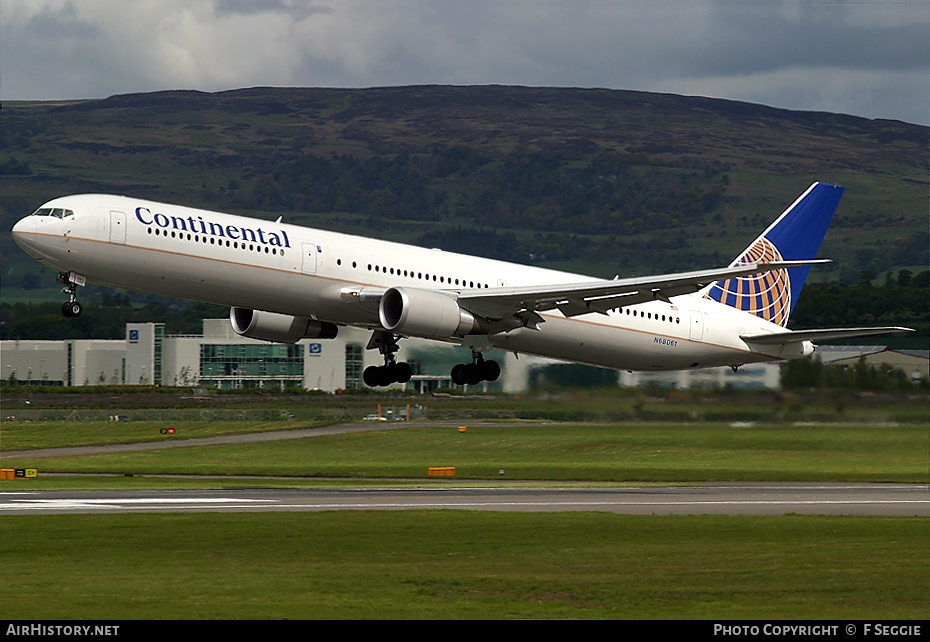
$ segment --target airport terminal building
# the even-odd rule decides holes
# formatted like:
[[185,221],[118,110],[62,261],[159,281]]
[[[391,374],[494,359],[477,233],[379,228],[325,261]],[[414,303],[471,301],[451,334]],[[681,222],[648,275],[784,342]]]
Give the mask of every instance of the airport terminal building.
[[[235,333],[227,319],[204,319],[202,335],[169,335],[161,323],[129,323],[123,340],[7,340],[0,347],[0,362],[4,380],[23,385],[78,386],[89,385],[140,385],[193,386],[221,389],[301,387],[332,392],[339,390],[363,387],[362,373],[369,365],[383,365],[383,359],[377,350],[365,350],[372,332],[343,327],[335,339],[304,339],[295,344],[272,343],[242,337]],[[407,386],[424,393],[443,387],[453,387],[449,374],[454,364],[470,360],[470,350],[426,340],[406,339],[401,341],[398,359],[411,363],[415,373]],[[483,382],[474,387],[480,390],[513,392],[525,389],[531,360],[494,350],[486,352],[487,357],[499,361],[502,367],[501,378],[494,382]]]

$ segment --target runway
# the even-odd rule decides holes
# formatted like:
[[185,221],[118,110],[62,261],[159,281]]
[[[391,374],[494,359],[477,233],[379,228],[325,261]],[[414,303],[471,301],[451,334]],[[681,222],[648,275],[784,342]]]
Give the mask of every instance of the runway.
[[290,489],[115,491],[17,491],[0,493],[0,514],[61,514],[159,512],[246,512],[378,510],[460,510],[544,512],[593,511],[637,515],[775,515],[930,516],[930,486],[917,484],[783,483],[734,483],[671,487],[575,488],[455,487],[356,489]]

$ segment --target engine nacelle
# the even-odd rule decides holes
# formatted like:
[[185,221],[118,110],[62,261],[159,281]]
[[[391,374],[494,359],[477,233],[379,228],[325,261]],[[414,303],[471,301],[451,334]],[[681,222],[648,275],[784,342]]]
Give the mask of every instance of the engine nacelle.
[[303,338],[333,338],[337,337],[338,327],[333,323],[316,321],[308,318],[242,308],[232,307],[230,311],[230,322],[235,332],[241,336],[273,342],[294,343]]
[[387,330],[400,334],[428,338],[442,339],[474,333],[480,331],[481,320],[459,306],[454,299],[441,293],[413,288],[394,287],[389,289],[382,295],[379,308],[379,315],[382,326]]

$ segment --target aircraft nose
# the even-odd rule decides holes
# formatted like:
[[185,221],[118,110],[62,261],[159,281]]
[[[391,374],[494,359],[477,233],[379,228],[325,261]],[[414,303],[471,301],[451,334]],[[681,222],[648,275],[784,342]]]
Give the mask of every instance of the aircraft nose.
[[37,224],[34,217],[28,216],[16,222],[12,229],[12,236],[17,245],[27,250],[29,237],[37,231]]
[[34,217],[30,216],[23,218],[16,222],[12,229],[12,234],[15,240],[26,234],[33,233],[37,230],[37,225]]

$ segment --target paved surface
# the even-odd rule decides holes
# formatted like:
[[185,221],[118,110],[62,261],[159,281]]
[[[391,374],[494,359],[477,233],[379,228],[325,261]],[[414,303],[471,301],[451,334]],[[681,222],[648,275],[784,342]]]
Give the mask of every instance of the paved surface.
[[927,485],[899,484],[809,484],[736,483],[678,487],[590,488],[581,489],[563,488],[527,489],[508,487],[453,487],[406,489],[311,489],[191,491],[30,491],[0,493],[0,514],[154,512],[219,512],[447,509],[498,511],[597,511],[627,514],[682,514],[779,515],[791,513],[813,515],[930,516],[930,490]]

